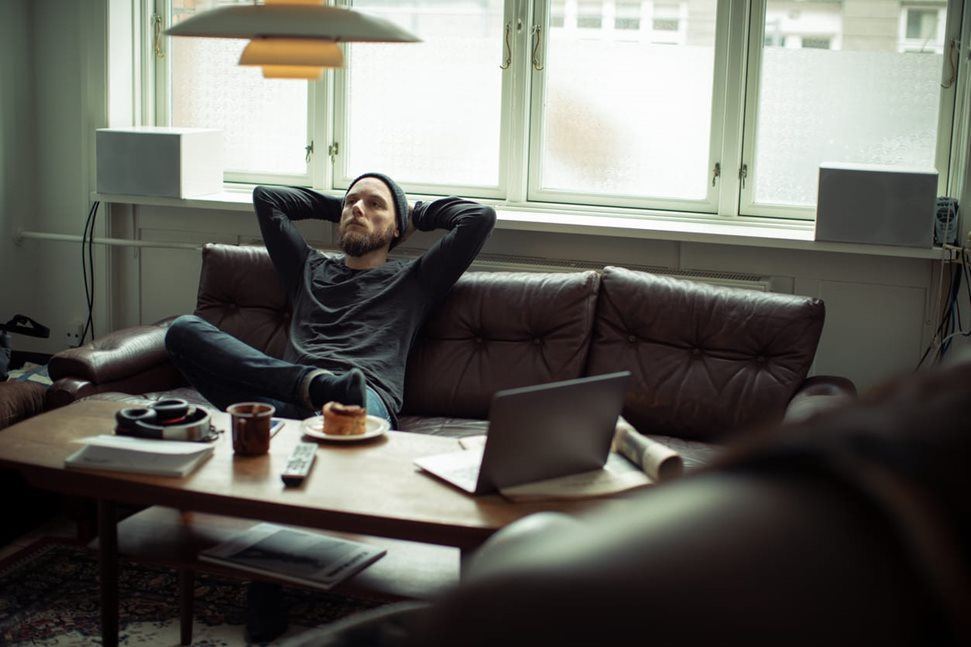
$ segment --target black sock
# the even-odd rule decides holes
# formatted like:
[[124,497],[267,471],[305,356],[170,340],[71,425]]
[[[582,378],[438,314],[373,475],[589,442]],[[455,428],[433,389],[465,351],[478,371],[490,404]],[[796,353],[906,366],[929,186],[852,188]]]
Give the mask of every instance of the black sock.
[[309,387],[309,395],[315,409],[319,411],[326,402],[334,401],[347,405],[365,406],[366,398],[366,384],[364,375],[360,370],[355,368],[341,375],[325,374],[318,375],[311,383]]

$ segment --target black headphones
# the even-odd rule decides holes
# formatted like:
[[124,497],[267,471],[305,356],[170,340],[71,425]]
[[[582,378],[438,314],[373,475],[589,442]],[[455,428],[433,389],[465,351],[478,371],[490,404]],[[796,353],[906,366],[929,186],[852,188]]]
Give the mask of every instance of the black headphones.
[[115,413],[116,434],[146,438],[181,440],[209,440],[214,436],[210,423],[210,415],[204,408],[188,404],[186,400],[172,398],[161,400],[146,407],[124,408]]

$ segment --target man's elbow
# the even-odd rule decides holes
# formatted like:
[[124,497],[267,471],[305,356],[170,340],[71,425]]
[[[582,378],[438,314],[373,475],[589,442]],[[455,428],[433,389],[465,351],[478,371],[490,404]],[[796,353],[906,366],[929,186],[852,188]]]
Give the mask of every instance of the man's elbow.
[[258,185],[254,187],[252,194],[252,200],[254,205],[265,204],[272,204],[272,191],[268,186]]
[[482,214],[480,218],[483,228],[491,231],[494,228],[497,221],[497,213],[493,207],[486,205],[482,205]]

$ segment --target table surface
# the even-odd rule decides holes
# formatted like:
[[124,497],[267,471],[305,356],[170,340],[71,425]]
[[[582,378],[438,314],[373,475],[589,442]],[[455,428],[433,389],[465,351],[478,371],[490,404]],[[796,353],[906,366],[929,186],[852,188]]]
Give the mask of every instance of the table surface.
[[471,496],[419,470],[412,462],[416,457],[461,450],[457,439],[394,431],[376,439],[355,443],[321,443],[316,454],[316,464],[302,487],[285,489],[279,476],[294,444],[302,440],[300,421],[291,420],[273,437],[269,454],[255,457],[236,456],[232,451],[227,413],[214,413],[213,425],[221,431],[213,456],[185,478],[64,468],[64,459],[81,447],[76,441],[87,436],[113,433],[113,415],[124,403],[101,401],[83,401],[27,419],[0,432],[0,465],[19,469],[32,485],[63,493],[137,505],[163,505],[175,508],[466,548],[475,548],[497,530],[519,518],[546,509],[576,514],[593,506],[611,505],[609,501],[512,503],[497,495]]

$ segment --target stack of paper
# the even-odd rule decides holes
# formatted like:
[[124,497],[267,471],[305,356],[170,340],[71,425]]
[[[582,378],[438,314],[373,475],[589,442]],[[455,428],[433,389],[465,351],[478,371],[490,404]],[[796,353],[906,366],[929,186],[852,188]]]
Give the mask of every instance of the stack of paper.
[[65,467],[130,472],[154,475],[183,477],[190,473],[196,466],[213,453],[214,445],[204,443],[146,439],[133,437],[110,435],[100,435],[83,439],[84,447],[65,459]]

